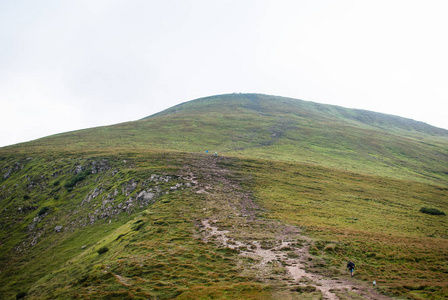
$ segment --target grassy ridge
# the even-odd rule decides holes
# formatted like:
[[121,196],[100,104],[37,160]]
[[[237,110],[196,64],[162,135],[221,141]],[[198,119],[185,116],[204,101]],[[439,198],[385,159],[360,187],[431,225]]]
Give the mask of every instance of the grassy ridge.
[[53,151],[103,151],[107,149],[114,151],[144,151],[148,150],[194,152],[216,151],[223,155],[301,162],[354,171],[360,173],[446,184],[448,177],[448,131],[407,119],[376,113],[308,102],[294,99],[253,94],[218,96],[200,99],[176,106],[158,114],[138,121],[56,135],[24,144],[4,148],[5,151],[35,153]]

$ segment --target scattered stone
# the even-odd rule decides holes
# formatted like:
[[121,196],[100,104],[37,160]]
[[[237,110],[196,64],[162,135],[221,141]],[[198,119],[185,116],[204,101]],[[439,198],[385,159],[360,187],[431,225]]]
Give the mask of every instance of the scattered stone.
[[94,161],[92,162],[92,166],[91,170],[92,174],[96,174],[102,172],[103,172],[110,169],[110,167],[106,159],[101,161]]
[[74,173],[77,174],[81,173],[83,171],[83,167],[80,165],[79,165],[75,167],[75,169]]
[[11,176],[12,170],[13,169],[9,169],[4,175],[3,178],[5,179],[9,178],[10,174]]

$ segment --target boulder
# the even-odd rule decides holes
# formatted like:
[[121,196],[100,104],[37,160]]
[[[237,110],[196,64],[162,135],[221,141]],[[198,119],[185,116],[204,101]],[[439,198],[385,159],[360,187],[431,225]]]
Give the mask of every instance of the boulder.
[[137,197],[138,200],[149,201],[153,199],[155,195],[156,194],[147,191],[143,191],[139,193]]

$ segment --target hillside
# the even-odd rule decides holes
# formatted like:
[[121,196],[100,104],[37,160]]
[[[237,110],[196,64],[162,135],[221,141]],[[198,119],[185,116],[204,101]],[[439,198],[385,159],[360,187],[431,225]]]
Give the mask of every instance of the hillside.
[[308,163],[369,174],[423,181],[435,181],[441,184],[448,182],[448,131],[419,122],[399,117],[280,97],[254,94],[232,94],[199,99],[185,103],[141,120],[137,121],[61,134],[14,146],[4,148],[5,151],[22,152],[45,152],[57,150],[69,151],[108,151],[151,150],[193,152],[217,152],[223,155]]
[[[448,212],[448,131],[404,118],[286,98],[254,94],[233,94],[204,98],[184,103],[138,121],[60,134],[26,143],[0,148],[0,294],[5,299],[364,299],[445,299],[448,294],[448,219],[443,213]],[[348,257],[357,263],[356,276],[351,279],[345,268]]]

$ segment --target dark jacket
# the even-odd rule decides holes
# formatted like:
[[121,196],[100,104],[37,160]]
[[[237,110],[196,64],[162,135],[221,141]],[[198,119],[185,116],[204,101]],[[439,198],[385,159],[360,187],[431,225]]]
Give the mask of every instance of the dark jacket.
[[355,264],[354,263],[350,261],[349,263],[348,261],[347,267],[350,271],[351,270],[355,268]]

